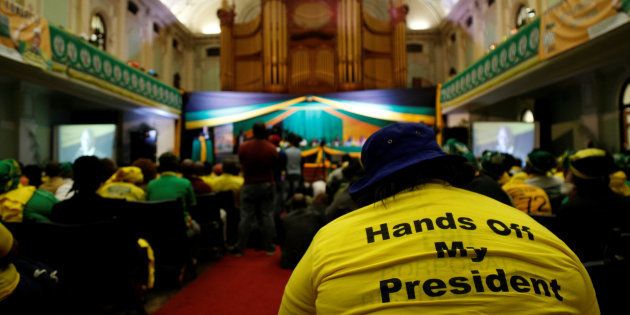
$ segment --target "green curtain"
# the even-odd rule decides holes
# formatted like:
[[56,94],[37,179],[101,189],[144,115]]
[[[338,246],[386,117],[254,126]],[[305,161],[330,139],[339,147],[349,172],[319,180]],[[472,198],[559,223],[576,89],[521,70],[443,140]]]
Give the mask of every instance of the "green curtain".
[[283,122],[284,129],[299,135],[306,139],[310,142],[313,139],[324,139],[329,143],[335,139],[335,138],[342,139],[343,131],[343,124],[342,120],[322,110],[302,110],[304,111],[299,111],[286,118]]

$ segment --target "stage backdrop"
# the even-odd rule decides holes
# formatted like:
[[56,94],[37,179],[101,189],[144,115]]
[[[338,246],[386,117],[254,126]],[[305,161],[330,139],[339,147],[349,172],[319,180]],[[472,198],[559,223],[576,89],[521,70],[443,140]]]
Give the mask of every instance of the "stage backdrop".
[[233,123],[233,131],[235,139],[241,134],[249,136],[254,123],[263,122],[270,126],[281,124],[283,129],[299,135],[310,142],[314,139],[326,141],[330,144],[338,140],[341,146],[356,146],[378,129],[394,122],[421,122],[432,126],[435,121],[435,88],[416,89],[371,90],[312,95],[278,94],[239,92],[197,92],[188,94],[184,117],[186,130],[192,131],[206,127],[215,127]]

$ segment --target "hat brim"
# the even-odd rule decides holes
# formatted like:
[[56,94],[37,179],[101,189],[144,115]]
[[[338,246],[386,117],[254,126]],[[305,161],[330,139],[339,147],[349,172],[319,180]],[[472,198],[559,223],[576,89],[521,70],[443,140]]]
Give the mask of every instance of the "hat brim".
[[351,185],[348,192],[352,195],[356,195],[372,188],[381,181],[407,168],[419,165],[426,162],[433,161],[467,162],[466,158],[456,155],[447,155],[440,151],[431,151],[420,157],[413,158],[402,161],[393,161],[381,168],[370,174],[366,174],[360,179]]

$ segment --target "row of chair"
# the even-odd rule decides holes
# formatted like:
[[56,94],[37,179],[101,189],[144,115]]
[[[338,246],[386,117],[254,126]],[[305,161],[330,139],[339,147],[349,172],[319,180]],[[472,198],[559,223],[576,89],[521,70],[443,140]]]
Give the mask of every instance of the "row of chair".
[[63,313],[89,314],[96,308],[101,308],[106,305],[135,310],[139,313],[144,313],[143,300],[145,291],[141,288],[148,280],[148,265],[146,251],[138,246],[138,238],[146,239],[154,251],[156,287],[182,286],[187,268],[192,268],[193,257],[199,248],[209,248],[219,250],[223,247],[223,225],[219,213],[221,208],[229,208],[228,213],[234,215],[232,193],[215,193],[199,196],[197,205],[189,211],[201,227],[201,236],[196,240],[187,236],[183,205],[180,200],[137,202],[126,203],[119,216],[111,221],[77,225],[26,222],[22,223],[4,223],[17,240],[20,257],[41,263],[59,272],[61,296],[72,300],[59,302],[65,307]]

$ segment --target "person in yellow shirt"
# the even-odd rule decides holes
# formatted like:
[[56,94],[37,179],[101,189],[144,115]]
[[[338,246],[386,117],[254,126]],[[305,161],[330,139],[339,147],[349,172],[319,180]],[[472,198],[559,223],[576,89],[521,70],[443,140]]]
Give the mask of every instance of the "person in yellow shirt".
[[17,287],[20,280],[20,276],[15,267],[11,262],[10,256],[13,251],[14,245],[13,235],[0,223],[0,309],[2,311],[4,304],[8,302],[4,302],[13,292]]
[[120,167],[117,172],[102,186],[98,189],[97,193],[103,197],[117,199],[124,199],[128,201],[142,201],[146,200],[146,192],[137,186],[143,184],[143,174],[141,168],[134,166]]
[[484,196],[460,188],[472,179],[474,172],[462,157],[446,155],[437,144],[431,127],[413,123],[396,123],[373,133],[362,148],[362,159],[366,175],[351,186],[350,193],[362,207],[327,224],[317,234],[287,283],[279,314],[463,314],[502,314],[525,313],[548,314],[599,314],[599,307],[590,278],[577,256],[552,233],[521,211]]
[[502,186],[503,190],[509,195],[512,200],[514,207],[532,216],[552,216],[552,211],[551,204],[545,191],[542,188],[524,183],[528,176],[526,173],[522,172],[514,175],[506,184]]

